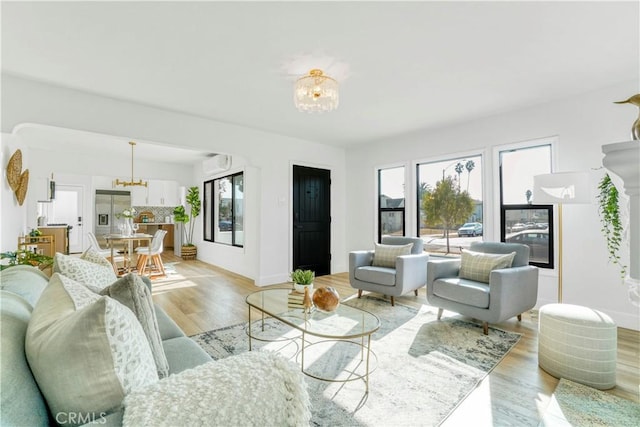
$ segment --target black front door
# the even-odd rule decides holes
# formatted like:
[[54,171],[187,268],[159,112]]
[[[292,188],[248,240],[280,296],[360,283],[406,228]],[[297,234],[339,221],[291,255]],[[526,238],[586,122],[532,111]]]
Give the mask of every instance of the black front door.
[[328,170],[293,165],[293,269],[306,269],[313,270],[317,276],[330,274],[330,227],[331,223],[330,210],[330,171]]

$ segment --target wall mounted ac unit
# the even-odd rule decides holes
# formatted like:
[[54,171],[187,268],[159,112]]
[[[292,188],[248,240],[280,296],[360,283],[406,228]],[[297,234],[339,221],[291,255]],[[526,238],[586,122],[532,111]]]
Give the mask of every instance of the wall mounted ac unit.
[[203,161],[202,165],[203,167],[203,171],[205,175],[210,175],[225,171],[231,169],[232,158],[228,155],[217,155]]

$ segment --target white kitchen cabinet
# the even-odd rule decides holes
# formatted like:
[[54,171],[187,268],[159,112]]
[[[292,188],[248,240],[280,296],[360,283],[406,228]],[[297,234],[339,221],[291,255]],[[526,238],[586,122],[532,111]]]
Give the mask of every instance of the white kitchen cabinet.
[[149,180],[148,191],[147,206],[163,206],[162,200],[164,195],[164,181],[160,180]]
[[[146,180],[149,186],[114,186],[115,177],[95,176],[92,179],[94,189],[116,189],[131,192],[131,206],[175,206],[179,205],[179,189],[178,182],[169,180]],[[46,182],[41,185],[38,182],[38,188],[46,189]],[[43,193],[42,197],[46,196]]]
[[147,201],[146,205],[151,206],[175,206],[179,204],[178,197],[178,184],[176,181],[162,180],[149,180],[149,182]]
[[164,202],[164,206],[176,206],[180,204],[179,199],[179,187],[178,182],[174,181],[165,181],[165,195],[163,200]]
[[150,205],[147,203],[148,195],[148,188],[143,186],[133,186],[124,188],[131,191],[131,206],[145,206]]

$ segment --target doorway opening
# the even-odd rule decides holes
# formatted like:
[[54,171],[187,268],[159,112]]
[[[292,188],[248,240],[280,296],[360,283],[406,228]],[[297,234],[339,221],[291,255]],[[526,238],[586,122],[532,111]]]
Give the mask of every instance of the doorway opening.
[[71,227],[68,231],[68,245],[69,253],[82,253],[84,249],[83,215],[84,191],[83,186],[77,185],[56,185],[55,198],[50,205],[48,216],[48,225],[67,225]]

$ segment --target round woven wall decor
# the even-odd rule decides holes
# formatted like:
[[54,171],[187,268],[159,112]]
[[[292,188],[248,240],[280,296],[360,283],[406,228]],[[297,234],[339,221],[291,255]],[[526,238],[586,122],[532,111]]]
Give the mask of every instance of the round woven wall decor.
[[18,202],[21,207],[26,196],[28,186],[29,176],[29,171],[27,168],[20,176],[20,183],[18,188],[15,192],[16,197]]
[[17,191],[20,185],[22,166],[22,154],[20,149],[17,149],[11,157],[7,165],[7,169],[6,173],[8,182],[11,189],[15,192]]

